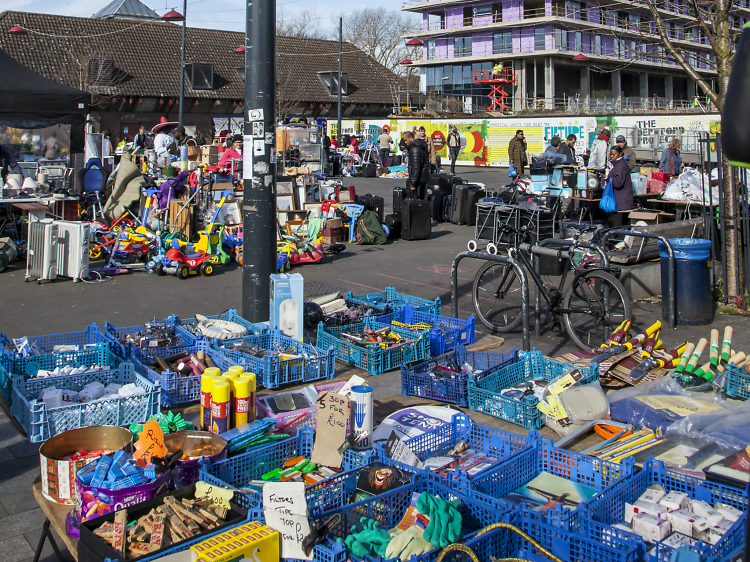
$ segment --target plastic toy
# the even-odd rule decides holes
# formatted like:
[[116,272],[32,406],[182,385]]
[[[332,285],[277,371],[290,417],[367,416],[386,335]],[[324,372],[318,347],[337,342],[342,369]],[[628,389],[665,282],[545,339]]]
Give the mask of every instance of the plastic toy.
[[231,258],[223,249],[223,240],[224,224],[216,222],[219,216],[221,209],[229,197],[233,194],[232,189],[228,189],[224,191],[211,220],[206,229],[198,232],[199,240],[195,245],[195,249],[199,252],[214,255],[213,262],[216,263],[227,264]]
[[211,260],[216,257],[211,254],[198,254],[186,255],[181,251],[175,248],[166,251],[166,255],[155,266],[156,273],[161,276],[169,274],[174,275],[181,279],[186,279],[192,275],[199,275],[210,276],[213,272],[214,265]]
[[118,260],[128,263],[136,263],[147,260],[149,256],[154,249],[156,245],[155,239],[149,240],[141,236],[131,234],[127,234],[127,238],[120,238],[116,245],[113,253],[113,257]]

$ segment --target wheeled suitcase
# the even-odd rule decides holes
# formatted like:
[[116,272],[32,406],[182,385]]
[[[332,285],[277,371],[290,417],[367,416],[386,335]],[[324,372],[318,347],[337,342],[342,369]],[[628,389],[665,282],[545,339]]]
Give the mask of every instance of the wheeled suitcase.
[[394,239],[401,237],[402,227],[402,222],[400,214],[389,214],[384,217],[384,222],[385,226],[389,229],[389,238]]
[[437,174],[430,174],[428,181],[428,189],[432,187],[433,191],[437,190],[446,193],[451,193],[453,184],[452,179],[449,175],[442,173]]
[[438,191],[433,191],[429,199],[431,205],[431,209],[432,219],[440,223],[444,222],[443,201],[446,195],[444,192]]
[[451,222],[451,215],[452,195],[446,194],[443,200],[443,218],[444,222]]
[[406,188],[402,187],[395,187],[393,190],[393,206],[392,211],[395,215],[401,213],[402,208],[402,204],[406,197]]
[[468,191],[468,203],[465,209],[465,214],[462,220],[463,223],[471,226],[476,226],[477,203],[485,197],[485,192],[483,189],[476,187],[470,187]]
[[465,224],[466,208],[470,202],[468,198],[469,194],[470,186],[463,184],[454,184],[452,192],[451,222],[454,224]]
[[359,196],[358,203],[364,206],[366,210],[374,211],[377,215],[379,221],[382,225],[384,218],[384,198],[379,196],[374,196],[370,194],[367,194],[363,196]]
[[429,201],[408,199],[403,202],[401,215],[402,219],[402,239],[407,240],[422,240],[431,238],[431,206]]
[[461,177],[453,175],[451,179],[452,185],[461,184],[465,182],[463,181]]

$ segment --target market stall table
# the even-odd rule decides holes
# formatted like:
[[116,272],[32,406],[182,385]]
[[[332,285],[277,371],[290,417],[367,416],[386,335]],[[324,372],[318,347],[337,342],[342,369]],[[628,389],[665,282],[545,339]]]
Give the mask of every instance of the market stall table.
[[659,199],[648,199],[647,202],[666,206],[669,205],[674,205],[675,207],[676,221],[685,220],[685,215],[689,212],[689,208],[692,206],[699,208],[705,207],[707,209],[716,208],[720,205],[704,205],[700,202],[696,201],[671,201]]
[[61,562],[65,562],[55,539],[50,530],[50,526],[55,530],[74,559],[78,559],[77,547],[78,541],[68,536],[66,529],[66,518],[69,512],[73,511],[74,506],[70,505],[58,504],[48,500],[42,495],[42,487],[41,476],[38,476],[35,480],[32,488],[35,499],[42,510],[46,517],[35,553],[33,562],[38,562],[45,540],[49,540],[57,558]]

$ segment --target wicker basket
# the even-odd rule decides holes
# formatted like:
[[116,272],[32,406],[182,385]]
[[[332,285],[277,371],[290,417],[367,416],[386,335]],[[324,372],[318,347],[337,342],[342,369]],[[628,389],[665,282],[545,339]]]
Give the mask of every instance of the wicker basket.
[[[194,139],[190,139],[187,141],[188,153],[188,161],[195,161],[199,160],[201,153],[200,147],[199,147]],[[194,144],[188,144],[192,142]]]

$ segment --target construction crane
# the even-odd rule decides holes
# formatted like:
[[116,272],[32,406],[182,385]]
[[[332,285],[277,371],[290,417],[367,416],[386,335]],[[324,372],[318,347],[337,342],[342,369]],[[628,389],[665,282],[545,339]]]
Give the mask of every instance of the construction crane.
[[515,84],[515,76],[513,68],[475,70],[473,74],[473,82],[479,84],[486,84],[491,87],[491,91],[488,96],[491,102],[489,107],[489,111],[498,110],[505,113],[509,108],[504,102],[505,98],[510,95],[503,90],[503,87],[508,84]]

